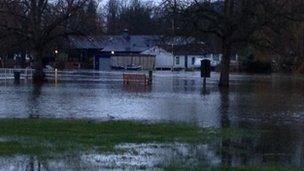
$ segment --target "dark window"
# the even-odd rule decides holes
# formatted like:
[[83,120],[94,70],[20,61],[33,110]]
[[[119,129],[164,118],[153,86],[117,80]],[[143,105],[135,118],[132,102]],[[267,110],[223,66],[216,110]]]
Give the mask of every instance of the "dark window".
[[195,65],[195,57],[192,57],[192,65]]
[[176,65],[179,65],[180,63],[180,57],[176,57]]
[[214,55],[213,58],[214,61],[219,61],[219,55]]

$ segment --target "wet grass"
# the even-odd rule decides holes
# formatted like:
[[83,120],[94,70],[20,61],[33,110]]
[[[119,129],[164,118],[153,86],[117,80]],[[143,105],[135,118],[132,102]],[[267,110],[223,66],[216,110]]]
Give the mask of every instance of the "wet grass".
[[149,143],[156,142],[167,143],[173,142],[196,143],[206,143],[214,140],[219,137],[224,138],[239,138],[253,135],[241,130],[223,129],[224,130],[202,129],[198,127],[185,124],[159,123],[155,124],[144,123],[129,121],[93,122],[82,120],[53,120],[41,119],[37,120],[31,119],[6,119],[4,120],[0,120],[0,136],[2,139],[0,142],[0,155],[28,154],[35,155],[50,155],[58,153],[78,151],[88,151],[92,150],[113,151],[115,145],[122,143]]
[[[258,135],[249,130],[225,128],[221,129],[203,129],[192,125],[171,123],[146,123],[130,121],[93,122],[84,120],[59,120],[37,119],[4,119],[0,121],[0,156],[23,155],[34,155],[43,160],[58,155],[72,155],[76,153],[95,151],[110,152],[120,153],[114,149],[115,145],[123,143],[175,143],[173,142],[200,144],[209,143],[216,141],[232,140],[237,141],[240,139],[247,139],[251,140],[256,139]],[[282,170],[301,170],[301,168],[274,164],[263,166],[252,166],[230,167],[221,166],[217,167],[194,165],[192,166],[169,166],[164,170],[208,170],[212,171],[219,170],[235,171],[252,170],[278,171]],[[230,153],[236,153],[234,151]]]

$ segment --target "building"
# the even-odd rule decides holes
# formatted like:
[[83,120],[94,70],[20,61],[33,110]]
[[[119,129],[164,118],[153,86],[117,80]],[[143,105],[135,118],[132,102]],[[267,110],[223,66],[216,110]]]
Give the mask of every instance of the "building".
[[[126,31],[123,35],[92,37],[73,36],[69,37],[69,43],[68,53],[69,59],[67,63],[68,68],[86,68],[100,70],[111,70],[111,68],[116,67],[115,65],[132,65],[132,64],[141,65],[144,69],[154,67],[154,55],[144,55],[139,53],[153,46],[158,39],[157,36],[145,36],[129,35]],[[129,63],[127,64],[127,60]]]
[[155,57],[155,69],[162,70],[168,70],[172,69],[172,68],[174,64],[174,57],[172,53],[159,46],[154,46],[142,52],[141,54],[150,55],[154,55]]
[[[155,56],[155,69],[160,70],[193,70],[199,68],[201,64],[201,60],[206,59],[210,60],[212,68],[215,68],[220,65],[222,59],[222,55],[219,51],[215,50],[209,46],[207,46],[204,44],[195,44],[191,44],[181,45],[158,45],[154,46],[147,50],[142,52],[142,54],[147,54]],[[231,57],[231,66],[238,66],[239,58],[238,53],[234,53]]]
[[[122,35],[108,36],[104,36],[104,42],[101,54],[95,57],[95,69],[102,70],[108,70],[113,66],[109,66],[112,64],[112,55],[116,63],[120,63],[123,65],[133,65],[133,64],[142,66],[145,69],[152,67],[154,67],[154,55],[144,55],[140,53],[150,48],[156,44],[159,40],[159,36],[132,35],[129,35],[126,30]],[[150,61],[148,67],[146,63],[141,63],[144,61]],[[135,59],[133,60],[128,60],[129,59]],[[130,62],[127,64],[126,61]],[[142,58],[141,60],[138,58]]]
[[[128,67],[136,66],[140,66],[140,69],[147,70],[154,70],[155,66],[155,56],[153,55],[135,54],[131,54],[133,55],[115,55],[111,56],[111,69],[128,69]],[[135,69],[137,68],[132,68]]]
[[[161,36],[133,35],[129,35],[126,30],[122,35],[106,36],[90,38],[86,37],[71,37],[70,42],[69,59],[77,63],[72,65],[82,68],[89,68],[99,70],[110,70],[114,68],[126,68],[127,65],[139,65],[143,67],[143,69],[149,69],[153,66],[154,69],[165,70],[192,70],[200,67],[200,63],[202,59],[210,59],[212,67],[219,66],[221,59],[221,54],[209,47],[204,43],[194,43],[195,40],[188,38],[188,39],[177,37],[173,40],[167,39]],[[237,61],[238,56],[232,57],[232,61]],[[143,63],[143,61],[148,61],[150,62]]]
[[96,56],[98,56],[102,54],[102,50],[104,46],[104,42],[103,37],[96,37],[76,36],[70,36],[68,39],[68,49],[66,50],[68,53],[68,60],[65,65],[66,65],[66,68],[71,69],[91,69],[96,68],[95,64],[96,64],[95,60]]
[[[151,48],[143,52],[142,53],[142,54],[146,54],[155,55],[155,69],[160,70],[172,70],[170,69],[179,70],[183,69],[188,70],[192,70],[200,67],[201,64],[201,60],[206,59],[210,60],[212,68],[213,67],[215,67],[219,65],[222,58],[222,54],[215,51],[209,51],[206,47],[205,49],[205,45],[195,44],[190,44],[186,45],[178,45],[174,46],[164,45],[158,45]],[[236,54],[231,57],[232,61],[232,63],[236,63],[238,60],[238,55]]]
[[196,49],[190,48],[192,49],[187,48],[191,46],[192,45],[175,45],[177,46],[171,45],[157,45],[147,50],[142,52],[142,54],[146,54],[155,55],[155,69],[162,70],[168,70],[175,69],[173,70],[190,69],[194,69],[199,67],[200,66],[199,62],[202,58],[203,54],[203,50]]

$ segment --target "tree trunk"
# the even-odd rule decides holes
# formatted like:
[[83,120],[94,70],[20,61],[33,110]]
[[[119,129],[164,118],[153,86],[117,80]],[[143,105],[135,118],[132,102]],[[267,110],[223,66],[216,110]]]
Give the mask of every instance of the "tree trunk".
[[235,0],[225,0],[224,3],[225,25],[224,36],[222,39],[222,52],[223,54],[221,64],[221,74],[219,83],[219,87],[222,88],[228,88],[229,86],[229,82],[230,66],[231,48],[232,50],[231,40],[231,36],[232,36],[234,31],[233,30],[231,26],[231,19],[233,16],[234,8],[235,4]]
[[223,54],[221,64],[221,72],[219,84],[219,87],[224,88],[225,88],[229,87],[229,83],[230,67],[230,63],[231,49],[231,45],[224,43],[223,48]]
[[42,52],[38,50],[37,50],[33,53],[34,57],[34,71],[33,76],[32,80],[33,78],[33,83],[36,84],[44,84],[42,83],[46,82],[45,74],[43,68],[44,70],[43,57]]

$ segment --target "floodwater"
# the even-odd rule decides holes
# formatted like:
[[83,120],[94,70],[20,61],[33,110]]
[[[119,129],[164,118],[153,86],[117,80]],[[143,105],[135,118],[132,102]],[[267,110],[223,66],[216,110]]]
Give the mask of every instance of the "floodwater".
[[[55,159],[41,162],[34,156],[22,156],[0,157],[0,170],[24,170],[30,166],[34,170],[43,169],[43,170],[63,168],[68,171],[77,168],[83,170],[91,169],[95,170],[116,168],[121,169],[131,168],[144,169],[162,168],[175,163],[184,165],[198,163],[209,166],[217,166],[221,164],[236,166],[252,164],[265,164],[275,162],[297,166],[304,166],[304,77],[284,75],[244,75],[232,74],[231,79],[231,85],[229,90],[220,90],[217,86],[218,74],[214,73],[208,81],[206,89],[204,89],[198,72],[181,73],[163,72],[155,72],[152,86],[124,85],[117,75],[109,73],[103,76],[107,78],[103,81],[85,82],[60,82],[56,85],[51,83],[46,84],[41,87],[34,87],[30,84],[23,82],[18,85],[8,82],[0,81],[0,118],[28,118],[32,117],[49,118],[104,120],[134,120],[154,122],[185,122],[207,128],[219,128],[226,127],[251,129],[256,131],[267,130],[260,134],[256,140],[249,142],[245,140],[218,142],[211,144],[199,144],[195,145],[183,144],[119,144],[116,149],[124,149],[124,153],[114,154],[86,154],[82,153],[67,157],[59,157]],[[220,152],[237,147],[242,152]]]

